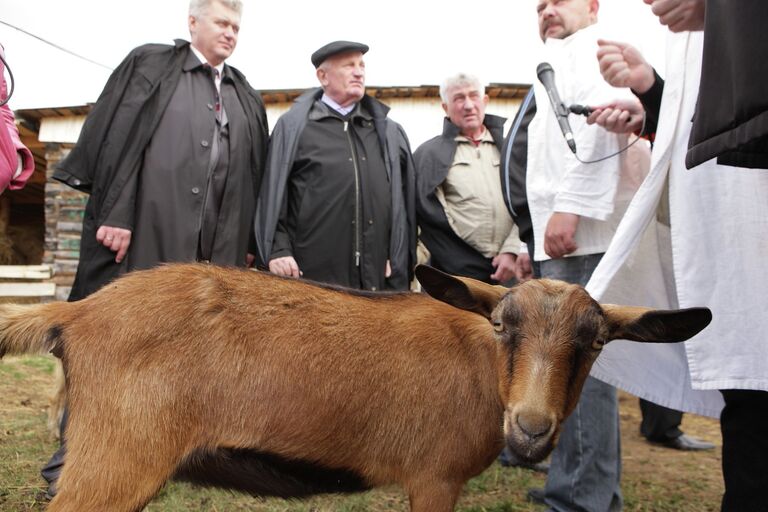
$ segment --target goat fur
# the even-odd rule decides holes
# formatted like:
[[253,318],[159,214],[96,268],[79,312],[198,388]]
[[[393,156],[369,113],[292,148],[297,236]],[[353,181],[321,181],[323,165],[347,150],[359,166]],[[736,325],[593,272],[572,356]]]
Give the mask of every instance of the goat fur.
[[140,511],[172,476],[267,496],[299,497],[322,492],[348,492],[397,483],[409,494],[412,512],[447,512],[453,510],[464,483],[490,466],[506,441],[524,460],[541,460],[554,448],[561,424],[575,406],[583,383],[603,343],[618,336],[639,341],[682,341],[707,326],[712,316],[704,307],[667,313],[619,306],[600,306],[579,286],[539,279],[509,289],[447,275],[425,266],[416,273],[428,295],[411,293],[373,294],[351,291],[249,271],[194,264],[172,264],[122,277],[80,302],[37,305],[0,305],[0,355],[51,351],[63,360],[70,417],[66,432],[67,454],[57,494],[48,508],[52,512],[92,510]]

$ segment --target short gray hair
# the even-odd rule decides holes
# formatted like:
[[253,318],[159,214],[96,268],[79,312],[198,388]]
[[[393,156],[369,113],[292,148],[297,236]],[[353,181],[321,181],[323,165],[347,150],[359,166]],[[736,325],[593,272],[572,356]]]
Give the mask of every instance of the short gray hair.
[[242,9],[243,5],[242,0],[190,0],[189,9],[189,15],[196,18],[199,18],[210,4],[217,1],[237,12],[238,14],[242,14]]
[[442,102],[446,104],[449,102],[449,98],[447,97],[449,89],[460,86],[469,86],[474,87],[479,91],[481,95],[485,95],[485,89],[477,76],[461,72],[457,74],[446,78],[440,87],[439,91]]

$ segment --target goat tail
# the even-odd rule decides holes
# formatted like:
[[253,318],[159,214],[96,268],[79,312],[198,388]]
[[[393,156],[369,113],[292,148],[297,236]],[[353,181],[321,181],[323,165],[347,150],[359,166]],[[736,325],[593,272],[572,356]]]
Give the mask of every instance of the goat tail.
[[61,302],[56,302],[45,304],[22,305],[14,304],[0,304],[0,358],[6,355],[39,354],[51,351],[59,340],[59,325],[62,319],[60,315],[69,304]]

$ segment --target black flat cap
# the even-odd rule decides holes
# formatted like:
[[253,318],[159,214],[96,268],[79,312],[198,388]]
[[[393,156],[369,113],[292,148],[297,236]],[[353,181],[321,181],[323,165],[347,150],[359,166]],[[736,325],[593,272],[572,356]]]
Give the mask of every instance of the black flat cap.
[[311,57],[312,64],[317,68],[328,58],[334,55],[349,52],[359,51],[364,54],[370,49],[367,45],[360,43],[348,41],[335,41],[327,44],[314,52]]

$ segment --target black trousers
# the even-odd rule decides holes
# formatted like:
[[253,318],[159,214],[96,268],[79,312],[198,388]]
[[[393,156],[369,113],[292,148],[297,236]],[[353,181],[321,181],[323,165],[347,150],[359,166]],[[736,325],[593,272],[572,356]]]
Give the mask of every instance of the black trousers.
[[720,390],[726,403],[720,417],[723,442],[722,465],[725,489],[721,508],[722,512],[768,512],[768,392],[751,390]]
[[60,447],[41,470],[41,475],[48,484],[48,492],[51,496],[55,495],[57,491],[56,487],[64,462],[66,450],[66,446],[64,434],[69,415],[68,408],[65,406],[60,426]]
[[681,411],[674,410],[640,398],[639,402],[642,418],[640,429],[641,434],[649,441],[662,443],[676,438],[683,434],[679,427],[680,427],[683,415]]

